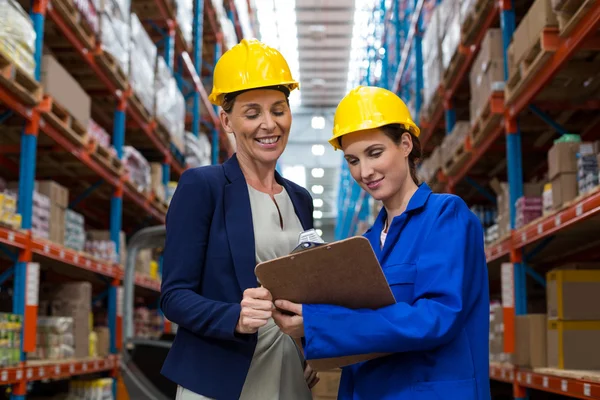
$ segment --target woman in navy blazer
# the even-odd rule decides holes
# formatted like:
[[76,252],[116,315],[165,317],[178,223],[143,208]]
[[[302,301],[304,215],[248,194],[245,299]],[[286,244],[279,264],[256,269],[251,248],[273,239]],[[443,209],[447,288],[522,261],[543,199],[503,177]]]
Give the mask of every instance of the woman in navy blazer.
[[213,104],[221,106],[220,117],[224,130],[236,136],[237,153],[222,165],[208,166],[187,170],[182,174],[168,211],[166,225],[167,233],[164,254],[161,308],[167,318],[178,325],[178,331],[162,370],[163,375],[178,384],[178,400],[217,399],[222,400],[245,399],[311,399],[310,389],[319,378],[306,365],[292,339],[281,332],[272,319],[273,304],[271,294],[259,286],[254,271],[257,262],[289,253],[297,242],[299,233],[313,227],[311,196],[307,190],[281,177],[275,170],[276,163],[286,146],[291,124],[288,94],[299,85],[292,79],[287,64],[279,52],[255,40],[244,40],[222,56],[215,68],[214,85],[210,98]]

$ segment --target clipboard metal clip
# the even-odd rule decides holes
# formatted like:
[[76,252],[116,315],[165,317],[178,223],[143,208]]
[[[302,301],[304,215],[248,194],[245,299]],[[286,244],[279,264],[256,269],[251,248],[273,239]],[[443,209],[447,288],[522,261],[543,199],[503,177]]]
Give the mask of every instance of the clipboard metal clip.
[[298,245],[294,248],[290,254],[293,254],[316,247],[321,245],[326,244],[318,233],[315,229],[310,229],[299,234]]

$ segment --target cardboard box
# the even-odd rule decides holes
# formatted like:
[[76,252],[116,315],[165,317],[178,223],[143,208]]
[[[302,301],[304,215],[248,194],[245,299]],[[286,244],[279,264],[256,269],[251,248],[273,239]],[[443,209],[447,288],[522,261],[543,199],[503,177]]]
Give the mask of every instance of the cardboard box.
[[35,186],[36,190],[40,193],[45,195],[49,197],[51,202],[52,203],[63,208],[67,208],[69,201],[69,190],[54,181],[46,180],[44,181],[36,181]]
[[482,109],[487,103],[493,91],[500,83],[504,82],[504,73],[503,52],[502,35],[500,29],[491,29],[487,31],[482,42],[481,50],[474,61],[473,66],[470,72],[469,79],[471,90],[471,121],[475,121]]
[[540,40],[542,31],[547,27],[558,27],[558,21],[557,16],[553,9],[551,0],[536,0],[531,6],[526,16],[528,20],[529,38],[529,49]]
[[547,349],[548,367],[555,368],[573,370],[600,370],[600,333],[600,321],[571,321],[549,320],[547,334]]
[[47,54],[42,57],[41,76],[41,82],[45,93],[50,95],[62,106],[80,123],[87,128],[91,114],[91,102],[90,98],[76,81],[60,64],[53,56]]
[[514,31],[512,42],[511,41],[513,60],[515,65],[519,65],[525,55],[527,51],[530,47],[530,38],[529,19],[526,15],[521,21]]
[[578,194],[578,190],[577,173],[561,173],[561,174],[552,179],[552,197],[553,207],[556,209],[560,207],[564,204],[576,198]]
[[99,357],[108,357],[110,350],[110,333],[108,327],[97,327],[93,329],[97,336],[97,352]]
[[151,173],[151,190],[155,193],[156,197],[162,201],[165,201],[165,188],[163,182],[163,165],[160,163],[150,163]]
[[[86,233],[89,240],[107,241],[111,240],[110,231],[96,230],[87,230]],[[121,231],[119,236],[120,240],[119,247],[119,252],[120,264],[125,267],[127,254],[126,241],[126,237],[125,232]]]
[[547,273],[546,279],[547,283],[546,294],[547,292],[547,310],[549,319],[556,319],[570,321],[600,320],[600,274],[600,270],[570,269],[554,269]]
[[547,366],[547,359],[546,355],[547,349],[546,337],[547,325],[547,319],[545,314],[528,314],[526,315],[517,315],[515,318],[515,331],[516,335],[515,350],[515,354],[514,359],[517,366],[528,368],[543,368]]
[[551,180],[561,173],[577,173],[577,155],[581,143],[575,142],[560,142],[558,143],[554,143],[548,153],[548,166],[549,164],[548,176]]
[[341,375],[341,370],[334,370],[330,371],[324,371],[319,373],[320,377],[320,380],[315,386],[312,390],[314,396],[320,396],[317,398],[336,398],[338,393]]

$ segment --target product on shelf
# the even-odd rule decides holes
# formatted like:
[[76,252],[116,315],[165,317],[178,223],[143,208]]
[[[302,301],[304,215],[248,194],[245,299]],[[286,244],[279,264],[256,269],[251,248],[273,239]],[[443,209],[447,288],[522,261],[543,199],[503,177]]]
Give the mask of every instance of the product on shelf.
[[41,74],[41,82],[44,89],[44,93],[52,96],[54,100],[61,106],[77,121],[84,127],[87,127],[91,114],[91,97],[84,91],[80,85],[60,63],[51,54],[45,54],[42,59]]
[[73,380],[68,384],[70,385],[69,389],[68,400],[114,400],[112,388],[113,388],[113,380],[110,378],[99,378],[101,379],[87,380]]
[[547,365],[547,344],[546,335],[548,326],[547,321],[546,314],[525,314],[525,315],[515,315],[515,345],[514,362],[516,366],[527,368],[545,368]]
[[515,224],[516,230],[532,222],[537,219],[543,215],[543,200],[541,196],[522,196],[517,200],[516,205],[516,213]]
[[43,360],[61,360],[73,358],[75,355],[74,330],[74,320],[70,317],[56,317],[38,316],[37,329],[37,339],[35,352],[29,358]]
[[559,208],[567,202],[576,198],[578,194],[577,167],[577,155],[579,151],[581,140],[579,135],[566,134],[554,141],[553,145],[548,153],[548,176],[552,185],[552,202],[555,209]]
[[90,137],[100,145],[109,150],[114,154],[117,153],[111,145],[111,138],[109,134],[100,126],[94,121],[91,118],[88,125],[88,133]]
[[116,247],[114,243],[111,239],[110,231],[96,230],[87,231],[86,253],[87,252],[94,256],[108,261],[120,263],[121,265],[125,265],[127,251],[125,233],[121,231],[119,236],[120,240],[119,247],[119,251],[120,257],[117,257],[116,252]]
[[552,184],[547,182],[544,186],[542,197],[543,201],[543,215],[547,215],[551,213],[552,213],[553,207],[552,188]]
[[130,4],[126,0],[118,2],[114,0],[98,0],[97,9],[100,16],[100,40],[104,51],[112,56],[118,63],[125,75],[129,75],[129,49],[130,45],[129,14]]
[[163,183],[163,165],[160,163],[150,163],[151,171],[151,187],[152,191],[158,199],[164,202],[165,200],[165,186]]
[[444,71],[448,70],[452,59],[458,50],[461,38],[461,27],[460,4],[458,0],[443,0],[438,6],[440,10],[441,23],[440,27],[443,34],[441,45],[442,49],[442,63]]
[[4,190],[4,192],[0,194],[0,222],[14,229],[19,229],[21,226],[21,215],[17,213],[17,196],[8,190]]
[[136,338],[153,339],[157,339],[161,336],[163,323],[161,317],[155,310],[151,310],[143,305],[138,305],[134,311],[134,334]]
[[475,59],[469,74],[469,79],[471,92],[470,109],[471,122],[476,121],[482,111],[486,106],[493,92],[504,90],[504,63],[502,33],[501,29],[493,28],[487,31],[482,41],[479,53]]
[[155,92],[154,110],[158,120],[170,134],[171,140],[182,154],[185,152],[185,118],[186,106],[185,99],[178,87],[177,83],[166,63],[163,57],[157,57],[156,67]]
[[32,78],[35,70],[35,64],[34,55],[36,34],[30,17],[16,0],[0,0],[0,54],[14,63],[18,66],[27,74]]
[[123,156],[122,160],[126,169],[129,174],[129,181],[141,192],[147,192],[150,188],[150,166],[147,160],[132,146],[123,146]]
[[22,316],[8,313],[0,313],[0,367],[8,367],[18,365],[20,361],[21,339]]
[[200,166],[211,165],[211,144],[207,135],[201,132],[198,137],[189,132],[186,132],[185,149],[186,164],[191,168]]
[[40,292],[40,299],[39,314],[44,316],[47,314],[52,317],[67,317],[72,319],[72,329],[74,353],[73,357],[78,358],[82,358],[89,357],[90,318],[92,298],[92,288],[90,282],[73,282],[62,284],[42,284]]
[[488,245],[494,243],[500,239],[499,229],[499,225],[496,223],[487,228],[485,232],[485,241],[486,245]]
[[465,141],[470,132],[470,123],[466,121],[457,121],[449,135],[444,136],[440,149],[440,153],[442,156],[442,162],[443,166],[448,166],[453,160],[456,154],[465,143]]
[[99,19],[96,7],[91,0],[74,0],[75,7],[77,8],[81,16],[87,23],[93,31],[96,35],[99,31]]
[[512,354],[506,353],[504,351],[504,328],[503,307],[498,303],[490,303],[490,323],[489,346],[489,354],[490,362],[507,363],[512,363]]
[[[490,185],[498,197],[496,197],[498,210],[497,222],[499,226],[499,235],[502,239],[510,233],[510,199],[509,186],[507,182],[501,182],[494,178],[490,183]],[[536,197],[541,196],[543,189],[543,183],[535,182],[523,184],[523,196]]]
[[49,239],[54,242],[60,244],[64,244],[65,234],[65,213],[68,205],[69,195],[68,189],[53,181],[36,181],[35,186],[35,190],[49,198],[51,206],[50,207],[50,226]]
[[424,34],[422,42],[422,48],[428,50],[423,52],[423,101],[426,108],[430,106],[436,92],[441,83],[443,70],[441,52],[441,41],[439,7],[435,7],[430,20]]
[[183,35],[185,41],[188,46],[192,43],[193,37],[193,16],[194,4],[193,0],[175,0],[176,10],[176,16],[177,24],[181,31]]
[[64,245],[69,248],[79,251],[83,251],[85,246],[85,221],[83,215],[69,209],[66,209],[65,216],[65,236]]
[[50,239],[50,225],[51,205],[49,197],[38,192],[34,190],[33,197],[32,232],[34,236],[45,239]]
[[598,159],[595,147],[595,143],[587,142],[580,144],[579,151],[577,157],[577,168],[578,190],[579,194],[585,194],[597,187],[599,183],[598,178],[598,174],[599,170],[598,165]]
[[155,67],[157,55],[157,49],[147,33],[137,15],[132,13],[130,17],[130,30],[131,34],[129,79],[135,93],[150,115],[154,115]]

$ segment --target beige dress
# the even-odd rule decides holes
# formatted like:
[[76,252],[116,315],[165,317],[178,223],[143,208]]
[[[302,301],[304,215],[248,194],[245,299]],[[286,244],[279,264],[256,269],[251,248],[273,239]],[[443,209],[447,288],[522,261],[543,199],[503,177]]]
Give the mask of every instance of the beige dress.
[[[282,333],[271,318],[266,326],[259,329],[257,345],[240,398],[242,400],[311,400],[312,395],[304,378],[303,360],[293,340],[288,336]],[[251,205],[254,229],[256,256],[256,263],[266,261],[289,254],[297,244],[299,234],[304,230],[295,212],[290,198],[285,190],[275,195],[276,205],[268,195],[248,186]],[[179,387],[176,400],[214,400]]]

